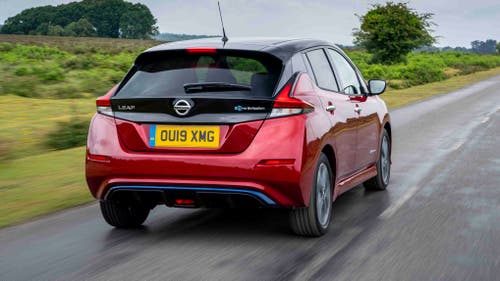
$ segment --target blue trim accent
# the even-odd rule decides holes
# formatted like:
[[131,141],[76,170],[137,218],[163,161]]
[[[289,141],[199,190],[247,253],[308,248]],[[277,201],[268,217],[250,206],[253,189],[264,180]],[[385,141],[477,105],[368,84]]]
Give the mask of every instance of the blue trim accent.
[[150,125],[150,126],[149,143],[150,147],[154,147],[155,145],[156,129],[156,125]]
[[143,189],[174,190],[180,190],[203,191],[213,192],[230,193],[238,193],[249,194],[259,198],[267,204],[274,206],[278,205],[271,199],[262,193],[261,192],[252,190],[235,188],[228,188],[206,187],[199,187],[177,186],[151,186],[129,185],[121,185],[119,186],[114,186],[109,189],[108,194],[113,190],[126,189]]

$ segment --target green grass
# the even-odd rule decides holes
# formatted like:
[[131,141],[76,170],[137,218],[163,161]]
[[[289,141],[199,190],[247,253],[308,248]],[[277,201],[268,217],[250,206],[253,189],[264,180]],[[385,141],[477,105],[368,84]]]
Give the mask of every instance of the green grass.
[[456,76],[446,80],[399,90],[389,90],[381,96],[384,100],[389,108],[394,108],[399,107],[434,96],[448,93],[466,86],[500,74],[500,67],[489,70],[461,76]]
[[48,153],[14,160],[7,162],[0,163],[0,228],[38,216],[91,201],[92,197],[86,187],[84,176],[84,169],[85,149],[83,147],[74,149]]
[[95,99],[69,99],[57,100],[28,98],[11,95],[0,96],[0,128],[0,142],[6,151],[0,154],[0,159],[14,159],[47,152],[51,149],[45,144],[46,136],[56,128],[57,123],[61,121],[67,121],[75,117],[86,118],[90,119],[95,110]]

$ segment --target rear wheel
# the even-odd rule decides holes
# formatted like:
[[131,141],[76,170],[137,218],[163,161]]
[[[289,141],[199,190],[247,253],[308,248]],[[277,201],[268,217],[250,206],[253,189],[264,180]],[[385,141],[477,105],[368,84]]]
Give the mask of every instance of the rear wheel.
[[109,201],[101,201],[100,206],[102,214],[106,222],[112,226],[119,228],[131,228],[140,226],[145,221],[149,214],[150,209],[144,206],[139,205],[125,204],[119,204],[115,202],[107,200]]
[[310,201],[308,207],[295,209],[290,211],[290,224],[293,231],[298,235],[318,237],[326,233],[328,227],[331,219],[332,193],[332,171],[328,160],[325,154],[321,153],[316,170],[314,183],[311,190]]
[[377,176],[369,180],[364,183],[365,188],[373,190],[385,190],[388,184],[389,184],[391,163],[390,162],[391,145],[389,136],[386,130],[384,129],[381,142],[379,157],[376,164],[377,172]]

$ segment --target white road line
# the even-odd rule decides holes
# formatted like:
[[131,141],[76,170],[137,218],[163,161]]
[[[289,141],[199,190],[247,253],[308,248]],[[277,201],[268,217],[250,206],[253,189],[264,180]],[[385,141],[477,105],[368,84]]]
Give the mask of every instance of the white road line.
[[488,116],[484,118],[481,122],[481,124],[483,124],[487,122],[488,122],[488,121],[490,118],[490,116]]
[[352,229],[348,229],[337,238],[336,237],[335,242],[332,247],[328,246],[328,251],[322,251],[311,260],[308,263],[301,272],[291,280],[297,281],[308,280],[312,280],[313,275],[323,268],[327,263],[330,259],[343,249],[352,241],[362,232],[362,228],[354,228]]
[[455,145],[451,147],[451,150],[456,150],[460,148],[465,142],[466,141],[461,141],[455,144]]
[[420,187],[416,186],[412,186],[414,187],[409,188],[399,199],[392,204],[383,212],[379,215],[379,218],[383,219],[387,219],[394,215],[399,208],[407,201],[413,196],[416,194]]

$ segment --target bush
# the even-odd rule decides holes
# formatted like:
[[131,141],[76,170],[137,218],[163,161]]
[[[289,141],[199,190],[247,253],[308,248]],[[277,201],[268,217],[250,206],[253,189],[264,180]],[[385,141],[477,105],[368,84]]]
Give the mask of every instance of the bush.
[[64,61],[62,63],[63,67],[74,70],[80,69],[78,70],[87,70],[97,66],[97,65],[93,57],[89,56],[74,56]]
[[88,119],[82,119],[74,118],[67,122],[59,122],[56,129],[47,136],[46,144],[50,148],[57,150],[67,149],[71,148],[85,145],[87,137],[88,129],[90,122]]
[[39,78],[43,81],[62,81],[64,78],[64,73],[63,69],[56,67],[57,68],[48,69],[44,72],[39,75]]
[[368,77],[371,79],[383,78],[388,77],[387,70],[387,68],[384,68],[382,65],[378,64],[374,64],[372,65],[367,65],[364,67],[363,76]]
[[12,50],[13,48],[14,50],[14,45],[10,43],[5,42],[1,42],[0,45],[0,52],[7,52]]
[[19,68],[18,66],[14,72],[15,75],[18,76],[24,76],[30,74],[30,69],[26,66],[19,66]]
[[60,81],[64,80],[64,69],[63,69],[55,64],[45,64],[43,65],[33,66],[30,73],[37,76],[41,81]]
[[440,81],[456,75],[463,75],[486,70],[500,66],[500,56],[471,54],[447,52],[425,53],[420,53],[414,52],[409,54],[406,62],[393,65],[384,65],[371,63],[371,56],[365,52],[357,51],[351,51],[347,53],[359,68],[363,74],[364,78],[368,80],[377,78],[384,79],[389,81],[389,87],[396,89],[400,89],[432,82]]
[[96,47],[87,45],[75,45],[72,50],[74,54],[78,55],[87,54],[94,54],[98,53],[99,50]]
[[[103,95],[114,85],[121,80],[134,61],[138,51],[157,43],[144,41],[85,38],[49,37],[38,36],[30,37],[17,37],[9,43],[0,43],[0,94],[12,94],[27,97],[52,98],[76,98]],[[445,79],[452,76],[472,73],[500,66],[500,56],[442,52],[430,53],[409,53],[407,62],[393,65],[372,64],[372,55],[362,51],[352,50],[346,52],[359,68],[367,80],[376,78],[388,80],[390,88],[404,88]],[[18,41],[23,39],[27,41]]]
[[443,80],[447,77],[446,76],[442,68],[437,67],[426,63],[417,64],[411,65],[404,70],[403,75],[404,78],[409,81],[410,85],[414,86]]
[[0,94],[11,94],[26,97],[36,98],[40,97],[39,93],[36,90],[36,85],[40,82],[36,77],[34,78],[30,76],[20,76],[18,77],[9,77],[0,83]]

